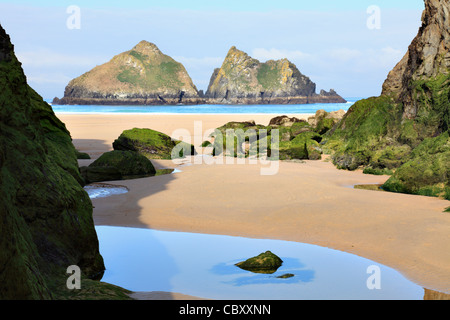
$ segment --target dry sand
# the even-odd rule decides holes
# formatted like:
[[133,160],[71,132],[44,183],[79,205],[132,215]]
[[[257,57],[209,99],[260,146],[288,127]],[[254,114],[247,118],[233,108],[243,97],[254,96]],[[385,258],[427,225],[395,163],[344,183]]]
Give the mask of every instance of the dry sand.
[[[360,172],[350,172],[338,170],[328,161],[280,162],[278,174],[262,176],[260,164],[246,165],[208,164],[177,165],[170,161],[154,161],[157,167],[179,167],[182,172],[164,176],[116,182],[129,188],[129,193],[101,199],[94,199],[94,220],[97,225],[147,227],[153,229],[288,240],[314,244],[348,252],[370,259],[395,269],[411,280],[425,288],[450,293],[450,214],[442,211],[450,205],[448,201],[427,197],[353,189],[351,185],[383,183],[388,177],[365,175]],[[194,133],[194,121],[202,121],[203,130],[213,129],[231,121],[253,120],[261,124],[267,124],[273,115],[77,115],[57,114],[71,132],[76,148],[95,157],[112,149],[112,143],[122,131],[133,127],[150,128],[170,135],[177,129],[184,128]],[[89,164],[87,159],[79,163]]]

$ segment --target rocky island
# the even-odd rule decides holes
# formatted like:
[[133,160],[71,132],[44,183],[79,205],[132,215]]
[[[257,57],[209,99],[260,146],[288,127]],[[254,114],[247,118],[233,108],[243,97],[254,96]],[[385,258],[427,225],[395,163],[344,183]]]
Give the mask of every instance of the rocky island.
[[81,76],[70,81],[65,90],[63,99],[53,99],[53,104],[68,105],[163,105],[190,104],[198,104],[203,102],[198,91],[183,65],[161,52],[157,46],[147,41],[142,41],[132,49],[115,56],[111,61],[96,67]]
[[276,61],[272,60],[262,63],[234,47],[229,50],[221,68],[215,69],[211,78],[206,94],[196,88],[183,65],[160,51],[156,45],[146,41],[142,41],[131,50],[120,54],[107,63],[96,67],[90,71],[70,81],[65,90],[63,99],[54,98],[53,104],[58,105],[161,105],[230,104],[298,104],[321,103],[343,103],[347,102],[332,89],[328,92],[321,90],[319,94],[316,93],[316,85],[307,77],[300,73],[296,66],[286,59]]
[[316,92],[316,84],[300,72],[295,65],[285,58],[277,61],[271,60],[263,63],[249,56],[249,55],[233,46],[229,51],[221,67],[215,70],[210,80],[210,83],[206,95],[209,104],[298,104],[321,103],[343,103],[347,102],[332,89],[328,92],[322,90],[319,95]]

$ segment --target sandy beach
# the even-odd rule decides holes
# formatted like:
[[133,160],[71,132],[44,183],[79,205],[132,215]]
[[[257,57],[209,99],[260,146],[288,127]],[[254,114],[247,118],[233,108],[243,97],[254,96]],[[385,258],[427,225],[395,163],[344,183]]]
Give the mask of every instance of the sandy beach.
[[[194,158],[189,158],[177,165],[171,161],[153,161],[157,168],[177,168],[181,171],[175,174],[111,183],[126,186],[130,193],[106,198],[94,199],[94,222],[98,225],[141,227],[172,231],[178,231],[286,240],[314,244],[348,252],[370,259],[395,269],[411,280],[425,288],[450,294],[450,214],[442,212],[449,205],[448,201],[428,197],[353,189],[354,184],[382,184],[388,177],[337,170],[329,161],[280,162],[276,175],[261,175],[261,164],[192,164]],[[178,129],[184,129],[194,134],[195,121],[201,121],[202,133],[196,132],[197,138],[207,130],[216,128],[230,121],[255,121],[266,126],[274,115],[174,115],[126,114],[114,115],[92,114],[57,114],[71,133],[76,148],[91,155],[93,159],[112,149],[112,143],[124,130],[134,128],[150,128],[171,135]],[[80,160],[80,165],[87,165],[91,160]],[[289,115],[304,119],[311,115]]]

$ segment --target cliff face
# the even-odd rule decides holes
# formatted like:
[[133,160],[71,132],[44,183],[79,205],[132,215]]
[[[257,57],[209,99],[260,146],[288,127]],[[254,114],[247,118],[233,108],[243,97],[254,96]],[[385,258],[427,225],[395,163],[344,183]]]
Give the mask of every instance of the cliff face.
[[[423,110],[431,107],[429,103],[440,104],[436,95],[443,93],[448,95],[448,89],[450,78],[450,29],[449,25],[450,17],[450,2],[447,0],[426,0],[425,7],[422,18],[422,25],[404,57],[398,64],[389,74],[383,86],[382,95],[392,95],[398,101],[403,102],[403,117],[409,119],[420,117]],[[448,127],[448,113],[446,123],[440,123]],[[445,90],[447,92],[439,92]]]
[[0,299],[54,299],[65,286],[67,277],[66,270],[69,265],[77,265],[81,268],[83,277],[95,278],[101,276],[104,267],[92,218],[92,203],[82,186],[83,182],[79,172],[75,151],[70,135],[65,126],[55,115],[49,105],[33,90],[28,86],[20,63],[16,57],[9,37],[0,25],[0,191],[1,195],[0,208]]
[[272,60],[262,63],[257,60],[250,57],[244,52],[237,49],[233,46],[229,51],[220,69],[216,69],[212,75],[206,95],[208,103],[253,104],[313,103],[318,102],[346,102],[343,98],[338,95],[332,90],[329,92],[322,91],[320,94],[316,94],[316,85],[307,77],[300,73],[296,66],[286,59],[276,61]]
[[384,84],[381,96],[359,101],[352,106],[342,120],[330,133],[328,147],[334,151],[333,161],[338,167],[352,170],[362,166],[374,169],[392,169],[396,172],[383,187],[385,190],[443,197],[450,200],[450,144],[449,135],[450,113],[450,38],[449,34],[450,8],[450,0],[425,0],[425,9],[422,16],[422,24],[417,35],[410,45],[407,53],[389,74]]
[[54,104],[145,104],[149,105],[160,104],[199,103],[199,96],[196,88],[183,65],[163,53],[153,44],[146,41],[142,41],[131,50],[117,55],[109,62],[99,66],[73,80],[67,85],[63,98],[54,100]]

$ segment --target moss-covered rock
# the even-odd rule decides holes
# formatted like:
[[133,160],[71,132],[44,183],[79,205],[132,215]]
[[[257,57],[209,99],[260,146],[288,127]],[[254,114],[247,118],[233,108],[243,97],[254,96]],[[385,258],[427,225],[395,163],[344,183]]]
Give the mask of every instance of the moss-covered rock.
[[450,200],[450,144],[449,133],[446,132],[437,137],[425,139],[419,146],[412,151],[410,158],[405,164],[398,168],[391,178],[383,185],[383,189],[388,191],[417,194],[429,196],[442,197]]
[[237,263],[236,266],[242,269],[256,273],[260,273],[271,274],[277,271],[280,266],[282,265],[283,261],[278,256],[274,254],[270,251],[267,251],[255,257],[250,258],[242,262]]
[[385,168],[384,169],[380,169],[368,167],[366,167],[363,171],[364,174],[379,175],[392,175],[393,173],[393,171]]
[[0,284],[0,299],[57,299],[60,293],[58,289],[67,279],[66,268],[71,265],[78,265],[81,269],[83,278],[99,278],[105,269],[92,217],[92,204],[87,194],[82,188],[83,181],[78,168],[76,153],[69,133],[65,126],[55,115],[51,107],[32,89],[28,86],[20,63],[15,56],[9,37],[0,25],[0,192],[3,199],[0,203]]
[[77,159],[91,159],[91,156],[90,158],[89,154],[81,152],[77,150],[76,151],[76,155]]
[[194,146],[183,142],[174,140],[167,135],[151,129],[142,128],[136,128],[129,130],[125,130],[113,143],[114,150],[131,151],[135,151],[143,155],[149,159],[167,159],[165,160],[175,159],[197,154]]
[[324,135],[327,139],[327,147],[331,149],[333,153],[332,158],[333,162],[338,168],[350,170],[354,170],[362,166],[369,166],[373,168],[387,168],[391,169],[399,166],[407,161],[407,157],[412,148],[399,139],[402,133],[402,113],[401,105],[394,102],[391,98],[384,96],[357,101],[351,108],[350,108],[338,125]]
[[[274,124],[270,126],[257,125],[253,121],[245,122],[230,122],[221,127],[217,128],[212,135],[214,137],[213,148],[213,155],[218,155],[222,154],[233,157],[266,157],[276,160],[273,155],[277,154],[280,160],[301,160],[305,159],[316,160],[321,159],[322,151],[320,144],[323,136],[313,131],[311,126],[307,123],[303,121],[295,121],[283,122],[284,117],[280,117],[282,124]],[[277,146],[271,143],[278,141]],[[273,134],[277,134],[276,138]],[[271,152],[276,150],[279,152]]]
[[123,177],[130,176],[137,176],[154,175],[156,171],[153,165],[150,160],[146,157],[134,151],[127,151],[116,150],[109,152],[105,153],[92,163],[88,167],[113,167],[117,169]]
[[384,84],[381,96],[359,101],[352,106],[342,120],[325,135],[327,139],[326,149],[331,151],[333,162],[340,168],[352,170],[362,167],[368,167],[372,170],[386,170],[395,171],[390,179],[383,185],[383,189],[395,192],[410,193],[431,196],[437,196],[449,199],[449,169],[450,161],[448,147],[449,143],[450,105],[450,60],[445,58],[449,51],[449,33],[447,17],[450,5],[447,1],[425,1],[425,10],[422,16],[422,24],[417,35],[410,45],[407,53],[389,74]]
[[116,181],[121,180],[124,178],[120,171],[115,167],[111,166],[93,167],[89,166],[80,167],[80,172],[84,180],[85,184],[88,184],[97,182]]

